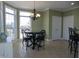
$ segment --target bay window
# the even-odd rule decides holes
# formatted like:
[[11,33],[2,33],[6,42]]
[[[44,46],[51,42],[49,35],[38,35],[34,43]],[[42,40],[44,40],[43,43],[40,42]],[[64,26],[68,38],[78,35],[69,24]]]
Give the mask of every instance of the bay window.
[[5,31],[7,35],[7,41],[9,41],[9,42],[13,40],[14,40],[15,28],[14,24],[15,26],[14,22],[15,18],[15,10],[12,8],[8,6],[5,6]]
[[31,25],[31,21],[30,14],[32,13],[24,11],[20,11],[19,16],[20,14],[20,23],[19,30],[20,36],[19,36],[21,40],[22,38],[22,30],[27,31],[27,32],[32,30]]

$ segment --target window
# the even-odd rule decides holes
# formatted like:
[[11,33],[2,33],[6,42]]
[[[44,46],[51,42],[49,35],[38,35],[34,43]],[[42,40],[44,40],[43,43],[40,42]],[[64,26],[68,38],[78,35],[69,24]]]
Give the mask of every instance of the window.
[[32,30],[31,27],[31,18],[29,16],[32,14],[30,12],[20,11],[20,15],[19,13],[20,17],[20,30],[19,28],[20,32],[20,39],[22,39],[22,30],[27,31],[31,31]]
[[32,13],[30,12],[20,11],[20,16],[23,16],[27,17],[31,16]]
[[14,31],[15,27],[14,24],[15,14],[15,10],[12,8],[8,6],[5,6],[5,30],[8,37],[7,36],[7,41],[11,42],[14,38]]
[[6,14],[7,13],[14,14],[14,10],[11,9],[7,7],[5,9]]
[[2,29],[1,24],[1,2],[0,5],[0,33],[1,31],[1,27]]

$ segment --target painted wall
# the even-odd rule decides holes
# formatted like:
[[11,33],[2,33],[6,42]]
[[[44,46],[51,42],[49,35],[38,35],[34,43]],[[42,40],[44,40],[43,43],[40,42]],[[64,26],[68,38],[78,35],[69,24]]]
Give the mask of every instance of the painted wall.
[[0,5],[0,32],[4,32],[4,23],[3,25],[4,21],[3,23],[4,15],[2,14],[4,14],[3,10],[4,12],[3,7],[4,9],[3,5],[4,6],[1,0]]
[[40,16],[41,15],[38,19],[34,21],[33,19],[32,21],[32,31],[39,31],[43,29],[43,16],[42,12],[39,12]]
[[57,11],[48,9],[49,10],[44,11],[43,14],[43,27],[46,31],[47,36],[46,37],[46,38],[51,39],[52,39],[52,16],[61,16],[62,18],[62,12]]
[[45,29],[46,31],[46,38],[48,39],[52,39],[52,16],[61,16],[62,18],[62,12],[52,10],[48,9],[49,10],[46,10],[40,13],[41,15],[42,16],[38,19],[34,21],[32,21],[32,30],[35,31],[40,31],[41,29]]
[[78,28],[79,28],[79,8],[76,9],[64,12],[57,11],[53,10],[50,9],[43,12],[42,11],[42,16],[39,20],[33,21],[32,27],[34,28],[32,28],[34,32],[35,31],[39,31],[41,29],[45,29],[46,30],[46,34],[47,34],[46,38],[51,39],[52,39],[52,30],[53,32],[52,27],[52,16],[61,16],[62,17],[62,21],[61,25],[62,23],[61,29],[62,27],[61,33],[62,31],[61,36],[62,38],[63,34],[63,16],[74,15],[74,26]]
[[52,26],[52,16],[61,16],[62,18],[62,22],[61,25],[62,23],[61,29],[62,27],[61,33],[62,31],[61,36],[62,38],[63,34],[63,16],[73,15],[74,17],[74,26],[78,28],[79,30],[79,8],[77,8],[72,10],[64,12],[63,12],[52,10],[49,9],[49,39],[53,38],[52,37],[52,31],[53,33]]
[[43,12],[43,29],[47,30],[46,31],[46,38],[49,38],[49,10],[47,10]]
[[64,12],[63,15],[64,16],[73,15],[74,17],[74,26],[78,28],[79,28],[79,8],[74,9],[69,11]]
[[[1,27],[1,1],[0,3],[0,29]],[[1,33],[1,28],[0,31]]]

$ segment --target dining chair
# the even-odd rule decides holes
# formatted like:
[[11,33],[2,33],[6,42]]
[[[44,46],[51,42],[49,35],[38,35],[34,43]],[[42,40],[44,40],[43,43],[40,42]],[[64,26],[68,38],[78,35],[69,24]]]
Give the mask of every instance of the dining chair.
[[0,42],[7,42],[7,36],[4,32],[0,32]]
[[78,44],[79,38],[79,34],[77,34],[75,29],[73,28],[69,28],[69,43],[70,53],[72,53],[73,51],[74,58],[77,57],[78,57]]
[[37,45],[38,49],[38,51],[40,47],[44,47],[45,49],[45,36],[46,34],[44,30],[43,30],[39,32],[36,36]]
[[[28,46],[29,48],[32,44],[32,34],[26,33],[24,32],[22,33],[23,37],[22,43],[26,42],[25,43],[26,47],[26,51]],[[24,45],[24,44],[23,43],[23,45]]]
[[74,32],[73,28],[69,27],[69,38],[68,42],[69,42],[70,53],[72,53],[72,50],[74,49],[72,49],[74,41]]
[[41,40],[43,43],[44,48],[45,46],[45,41],[46,31],[45,30],[41,30],[42,37],[40,38],[42,38]]

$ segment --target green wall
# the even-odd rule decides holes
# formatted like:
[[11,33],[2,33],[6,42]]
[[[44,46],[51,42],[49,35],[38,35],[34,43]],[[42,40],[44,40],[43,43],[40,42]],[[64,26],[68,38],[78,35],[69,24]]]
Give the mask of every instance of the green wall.
[[39,31],[43,29],[43,16],[42,12],[39,12],[39,13],[41,16],[36,20],[32,20],[32,31]]
[[78,28],[79,28],[79,8],[74,9],[69,11],[64,12],[63,16],[67,16],[72,15],[74,16],[74,26]]
[[62,31],[61,36],[62,38],[63,34],[63,17],[66,16],[73,15],[74,17],[74,26],[78,28],[79,28],[79,8],[78,8],[68,11],[62,12],[54,10],[52,10],[50,9],[43,12],[43,23],[42,21],[43,25],[43,29],[45,29],[47,34],[47,36],[45,36],[49,39],[52,39],[52,31],[53,33],[52,26],[52,16],[61,16],[62,17],[62,21],[61,26],[62,24],[61,29],[61,33]]
[[47,34],[46,38],[51,39],[52,39],[52,16],[61,16],[62,18],[62,12],[57,11],[49,9],[43,12],[43,29],[47,30],[46,31],[46,35]]
[[62,18],[62,22],[61,25],[62,23],[61,29],[61,33],[62,31],[61,36],[62,38],[63,34],[63,16],[67,16],[72,15],[74,16],[74,26],[78,28],[79,30],[79,8],[74,9],[69,11],[63,12],[53,10],[49,10],[49,39],[53,38],[52,37],[52,31],[53,33],[52,26],[52,16],[61,16]]
[[47,30],[46,31],[46,38],[49,38],[49,10],[45,10],[43,13],[43,29]]

